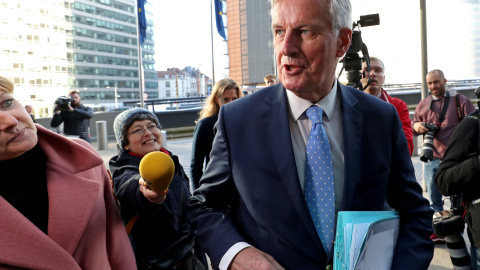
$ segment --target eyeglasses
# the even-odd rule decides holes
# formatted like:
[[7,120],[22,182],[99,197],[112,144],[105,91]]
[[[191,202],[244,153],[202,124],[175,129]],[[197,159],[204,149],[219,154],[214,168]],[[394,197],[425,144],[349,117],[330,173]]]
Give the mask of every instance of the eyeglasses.
[[130,135],[143,135],[147,129],[148,130],[152,133],[155,131],[160,130],[160,126],[154,125],[156,124],[150,124],[152,125],[148,125],[147,128],[143,129],[142,128],[138,128],[127,134]]

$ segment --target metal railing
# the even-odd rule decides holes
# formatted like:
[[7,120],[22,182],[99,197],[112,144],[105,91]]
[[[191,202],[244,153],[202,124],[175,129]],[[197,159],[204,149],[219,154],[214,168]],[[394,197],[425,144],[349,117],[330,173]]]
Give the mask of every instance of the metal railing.
[[[170,104],[173,108],[173,105],[178,104],[193,104],[201,106],[205,101],[206,97],[188,97],[187,98],[183,98],[161,99],[154,99],[146,100],[144,101],[145,107],[150,108],[154,111],[155,111],[155,106],[153,105],[161,105]],[[125,107],[126,106],[130,106],[139,107],[141,106],[139,101],[130,101],[128,102],[124,102]]]
[[[416,90],[421,91],[421,83],[406,83],[402,84],[384,84],[384,88],[387,92],[392,93],[392,92],[409,91]],[[474,88],[479,87],[480,85],[480,79],[470,79],[468,80],[455,80],[447,81],[447,88],[450,89],[455,89],[463,87]]]

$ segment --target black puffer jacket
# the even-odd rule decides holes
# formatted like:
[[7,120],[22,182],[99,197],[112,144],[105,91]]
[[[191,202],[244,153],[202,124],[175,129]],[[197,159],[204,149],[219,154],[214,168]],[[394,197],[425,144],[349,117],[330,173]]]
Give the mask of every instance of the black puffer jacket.
[[191,213],[188,207],[188,200],[191,195],[189,190],[188,179],[176,156],[165,150],[173,159],[175,166],[175,172],[165,201],[161,204],[155,204],[146,199],[140,191],[138,181],[141,177],[139,173],[139,165],[142,158],[123,151],[117,156],[111,157],[109,165],[112,173],[115,193],[120,205],[122,221],[126,224],[134,214],[140,214],[129,236],[135,253],[138,269],[162,269],[153,265],[162,264],[168,260],[175,264],[194,248],[194,236],[190,227]]
[[480,167],[479,136],[480,124],[478,119],[479,115],[478,110],[470,116],[466,117],[456,128],[451,138],[443,159],[439,167],[435,178],[436,186],[443,195],[451,195],[463,193],[463,200],[467,202],[467,212],[465,216],[465,221],[468,226],[468,232],[470,241],[475,247],[480,248],[480,203],[472,204],[471,202],[480,198]]
[[84,106],[85,105],[81,104],[79,106],[74,108],[74,111],[63,111],[58,114],[55,113],[51,121],[51,127],[58,127],[63,121],[64,125],[64,135],[77,135],[82,139],[90,143],[91,141],[89,136],[88,129],[93,112],[92,108]]

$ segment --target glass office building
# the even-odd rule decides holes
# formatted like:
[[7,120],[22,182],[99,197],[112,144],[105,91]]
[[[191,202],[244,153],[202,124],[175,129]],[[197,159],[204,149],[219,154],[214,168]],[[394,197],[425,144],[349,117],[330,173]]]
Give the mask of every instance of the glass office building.
[[[24,104],[33,104],[37,117],[51,115],[54,101],[59,96],[67,95],[70,90],[79,90],[84,104],[103,106],[107,108],[115,107],[115,91],[118,103],[140,99],[139,80],[138,51],[135,6],[135,0],[78,0],[74,1],[44,0],[31,1],[27,0],[9,1],[1,0],[0,10],[1,30],[0,54],[4,54],[0,66],[0,74],[11,79],[15,84],[15,96]],[[145,88],[147,98],[158,98],[157,73],[154,68],[154,58],[153,25],[151,4],[147,3],[146,10],[148,28],[146,39],[142,48]]]

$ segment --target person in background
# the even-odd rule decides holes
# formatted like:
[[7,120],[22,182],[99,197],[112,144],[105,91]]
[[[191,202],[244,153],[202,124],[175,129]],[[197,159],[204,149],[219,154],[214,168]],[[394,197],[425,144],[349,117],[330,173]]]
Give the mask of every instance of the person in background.
[[209,161],[209,155],[211,150],[214,137],[214,126],[218,118],[218,114],[221,106],[243,96],[243,94],[235,80],[231,79],[222,79],[215,84],[212,93],[206,100],[204,106],[200,112],[200,116],[196,124],[194,132],[192,145],[191,166],[192,190],[194,190],[199,187],[199,182],[203,174],[203,170],[207,165]]
[[[270,0],[275,54],[280,83],[266,88],[221,107],[215,129],[215,137],[208,166],[190,201],[194,214],[192,225],[201,247],[208,255],[216,269],[273,269],[331,269],[334,255],[335,222],[338,211],[383,211],[386,203],[400,214],[400,226],[391,269],[426,270],[433,256],[433,244],[429,237],[433,231],[432,224],[433,213],[417,181],[400,120],[393,106],[353,88],[341,85],[335,77],[337,63],[350,47],[352,30],[351,3],[347,0]],[[320,145],[323,150],[311,151]]]
[[470,252],[471,266],[473,270],[480,270],[480,145],[479,147],[480,138],[479,129],[480,131],[479,113],[477,109],[472,115],[466,117],[454,130],[437,171],[435,178],[435,183],[439,191],[445,196],[458,194],[462,193],[466,208],[465,216],[464,220],[467,224],[467,231],[471,246]]
[[56,106],[54,110],[55,112],[51,121],[51,127],[58,127],[63,121],[64,125],[64,131],[63,131],[65,135],[73,135],[78,136],[82,139],[90,143],[91,141],[88,130],[90,123],[90,119],[93,115],[93,111],[92,108],[84,106],[81,102],[81,98],[78,91],[74,90],[69,93],[71,100],[68,105],[68,110],[62,111]]
[[[456,94],[459,96],[451,95],[446,89],[446,80],[443,71],[436,69],[429,72],[426,76],[427,84],[431,95],[420,101],[415,110],[415,114],[413,122],[413,136],[423,135],[429,130],[425,124],[433,124],[438,128],[438,132],[434,133],[433,148],[433,160],[430,160],[424,164],[424,177],[431,207],[436,213],[443,210],[442,194],[438,190],[434,181],[435,175],[442,160],[450,138],[455,128],[461,120],[475,110],[473,104],[468,98],[460,94]],[[431,236],[432,241],[439,243],[443,243],[444,239],[438,236],[434,232]],[[445,107],[444,120],[440,119],[441,113]],[[457,107],[461,108],[458,111]],[[460,111],[460,116],[457,112]]]
[[409,112],[406,103],[400,99],[389,96],[385,90],[383,89],[383,85],[385,81],[385,68],[383,62],[379,59],[375,57],[370,57],[370,72],[367,71],[367,66],[366,62],[362,62],[362,71],[365,72],[365,78],[361,78],[362,85],[366,86],[370,78],[371,81],[367,88],[364,92],[377,97],[384,101],[393,105],[397,111],[397,112],[402,123],[402,128],[406,136],[410,156],[412,156],[414,146],[413,145],[413,137],[410,117],[409,116]]
[[0,232],[2,239],[0,243],[0,269],[117,269],[132,270],[136,269],[135,258],[124,227],[119,216],[112,192],[110,178],[102,160],[91,146],[83,140],[66,138],[35,124],[24,108],[13,96],[13,83],[0,75],[0,168],[2,175],[0,182]]
[[[178,157],[162,147],[161,125],[154,113],[142,108],[132,108],[121,113],[116,117],[113,126],[119,150],[118,155],[111,158],[109,164],[113,177],[114,190],[120,206],[121,216],[124,223],[128,224],[133,217],[138,215],[129,235],[132,246],[135,253],[138,269],[164,269],[203,270],[207,262],[200,262],[192,252],[195,248],[195,241],[194,234],[190,226],[191,212],[188,208],[188,200],[191,195],[189,188],[188,178],[179,162]],[[152,190],[146,185],[139,172],[139,163],[145,155],[154,151],[160,151],[170,156],[173,160],[175,167],[173,179],[169,187],[165,192],[157,193]],[[203,253],[196,249],[197,254],[204,260]]]
[[27,112],[30,116],[32,119],[34,123],[36,123],[35,118],[34,120],[33,107],[32,105],[25,105],[25,108]]
[[270,86],[271,86],[278,83],[278,80],[276,76],[272,74],[268,74],[270,75],[266,75],[264,78],[265,83],[267,87]]

